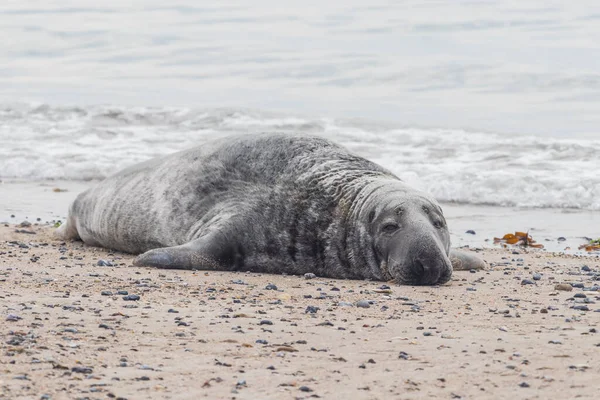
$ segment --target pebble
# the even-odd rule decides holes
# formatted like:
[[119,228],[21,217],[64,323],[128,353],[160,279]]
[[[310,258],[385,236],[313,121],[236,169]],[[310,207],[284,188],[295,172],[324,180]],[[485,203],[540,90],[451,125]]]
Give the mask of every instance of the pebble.
[[117,295],[128,295],[128,291],[124,290],[119,290],[118,292],[117,290]]
[[534,273],[532,277],[535,281],[541,280],[542,276],[542,275],[538,273]]
[[586,272],[590,272],[591,270],[589,266],[585,265],[583,265],[581,269]]
[[342,301],[338,303],[338,306],[343,307],[351,307],[355,306],[351,303]]
[[363,308],[370,308],[370,303],[368,301],[364,300],[361,300],[356,303],[356,307]]
[[574,288],[580,288],[582,289],[586,286],[582,283],[573,283],[570,285]]
[[523,279],[521,282],[521,285],[534,285],[535,283],[531,280],[527,279]]
[[569,284],[558,284],[556,285],[555,286],[555,290],[562,291],[572,291],[574,287]]
[[306,386],[300,386],[299,389],[300,391],[305,392],[312,392],[313,390]]
[[273,322],[269,320],[261,320],[259,323],[259,325],[273,325]]
[[582,311],[589,311],[589,310],[588,306],[584,305],[577,305],[579,306],[574,306],[571,308],[577,310]]
[[319,307],[311,306],[307,306],[305,310],[305,313],[309,313],[313,314],[318,313],[316,312],[320,309]]
[[93,369],[89,367],[74,367],[70,369],[72,372],[86,374],[91,374],[93,371]]
[[467,230],[466,233],[467,234],[475,235],[477,233],[473,230]]
[[110,291],[102,291],[101,294],[103,296],[111,296],[114,294]]
[[521,387],[524,388],[528,388],[531,386],[526,382],[522,382],[518,385]]
[[101,259],[97,261],[97,266],[113,266],[115,265],[111,262],[103,259]]
[[265,288],[265,290],[278,290],[277,286],[273,284],[268,284]]
[[316,277],[317,276],[313,273],[308,273],[304,274],[304,279],[308,279],[307,280],[311,279],[315,279]]
[[123,300],[128,301],[136,301],[140,300],[140,296],[138,295],[125,295],[127,296],[123,296]]
[[12,322],[17,321],[21,319],[23,319],[19,316],[14,314],[8,314],[6,318],[6,321],[10,321]]

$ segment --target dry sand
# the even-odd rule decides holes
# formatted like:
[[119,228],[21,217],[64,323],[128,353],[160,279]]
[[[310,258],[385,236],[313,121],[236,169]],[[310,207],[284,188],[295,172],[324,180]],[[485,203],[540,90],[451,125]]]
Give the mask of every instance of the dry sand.
[[[596,257],[577,257],[538,252],[514,254],[512,250],[484,250],[480,253],[490,266],[487,271],[455,273],[451,283],[438,287],[383,286],[382,282],[351,281],[242,273],[160,270],[131,267],[132,256],[89,247],[79,242],[62,243],[51,238],[52,227],[42,226],[23,228],[0,226],[0,399],[163,399],[274,399],[319,398],[331,399],[504,398],[597,398],[600,375],[600,310],[599,298],[600,260]],[[586,287],[569,291],[554,290],[557,283],[580,283]],[[125,300],[121,291],[140,296],[139,300]],[[369,309],[355,306],[361,300],[370,302]],[[114,266],[97,266],[99,260],[109,261]],[[278,290],[266,290],[267,284],[275,284]],[[533,280],[533,273],[541,274],[541,280]],[[36,233],[16,233],[17,228]],[[534,284],[522,284],[523,279],[529,279]]]

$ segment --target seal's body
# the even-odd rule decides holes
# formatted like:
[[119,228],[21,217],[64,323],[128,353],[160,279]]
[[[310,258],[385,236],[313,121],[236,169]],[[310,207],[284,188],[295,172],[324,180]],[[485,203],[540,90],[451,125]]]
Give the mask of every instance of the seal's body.
[[433,284],[447,281],[451,274],[449,235],[441,208],[430,196],[410,188],[389,171],[323,138],[280,134],[260,134],[228,137],[185,151],[139,164],[119,172],[79,195],[71,206],[67,223],[59,230],[64,238],[79,238],[89,244],[141,255],[136,258],[133,265],[188,269],[233,270],[297,274],[312,272],[323,277],[387,280],[408,284]]

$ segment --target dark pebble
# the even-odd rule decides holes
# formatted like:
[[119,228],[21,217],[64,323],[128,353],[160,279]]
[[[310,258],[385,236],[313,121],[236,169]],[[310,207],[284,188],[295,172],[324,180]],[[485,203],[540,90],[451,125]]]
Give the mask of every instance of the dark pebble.
[[577,306],[573,306],[572,309],[583,311],[589,311],[589,310],[588,306],[584,305],[579,305]]
[[259,324],[260,325],[273,325],[273,322],[269,320],[261,320]]
[[533,280],[537,281],[541,279],[542,277],[542,275],[538,273],[534,273],[532,277],[533,279]]
[[309,313],[313,314],[318,312],[317,311],[321,308],[318,307],[312,306],[307,306],[305,310],[305,313]]
[[477,233],[473,230],[467,230],[466,233],[467,234],[475,235]]
[[254,343],[266,345],[268,344],[268,341],[263,339],[259,339]]
[[524,279],[521,281],[521,285],[531,285],[535,284],[534,282],[528,279]]
[[304,273],[304,278],[307,279],[307,280],[316,278],[316,275],[313,273],[306,273],[305,275]]
[[128,295],[128,291],[124,290],[119,290],[118,292],[117,290],[117,295]]
[[123,300],[128,301],[136,301],[140,300],[140,296],[138,295],[126,295],[128,296],[123,296]]
[[531,386],[526,382],[522,382],[518,385],[521,387],[524,388],[528,388]]
[[557,240],[560,241],[566,241],[566,238],[561,236],[562,237],[558,237]]
[[572,283],[571,286],[575,288],[584,288],[584,284],[582,283]]
[[273,284],[268,284],[265,288],[265,290],[278,290],[277,286]]
[[299,389],[300,391],[305,392],[312,392],[313,390],[306,386],[300,386]]
[[70,369],[72,372],[86,374],[91,374],[93,371],[93,369],[88,367],[74,367]]
[[97,266],[113,266],[115,265],[111,262],[106,260],[101,259],[97,261]]
[[586,272],[590,272],[591,270],[589,266],[585,265],[581,267],[581,269]]
[[111,296],[114,294],[110,291],[103,291],[102,290],[101,295],[106,296]]

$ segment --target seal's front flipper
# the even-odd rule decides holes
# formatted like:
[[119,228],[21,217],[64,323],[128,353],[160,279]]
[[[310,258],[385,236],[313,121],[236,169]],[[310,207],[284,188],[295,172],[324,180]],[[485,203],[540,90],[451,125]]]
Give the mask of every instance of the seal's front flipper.
[[473,270],[481,270],[485,269],[486,264],[481,258],[474,254],[455,250],[451,250],[449,256],[453,269],[454,271]]
[[136,257],[133,262],[133,266],[144,266],[169,269],[178,269],[221,270],[229,269],[231,255],[230,246],[222,246],[214,235],[209,235],[204,237],[180,246],[161,248],[150,250]]

